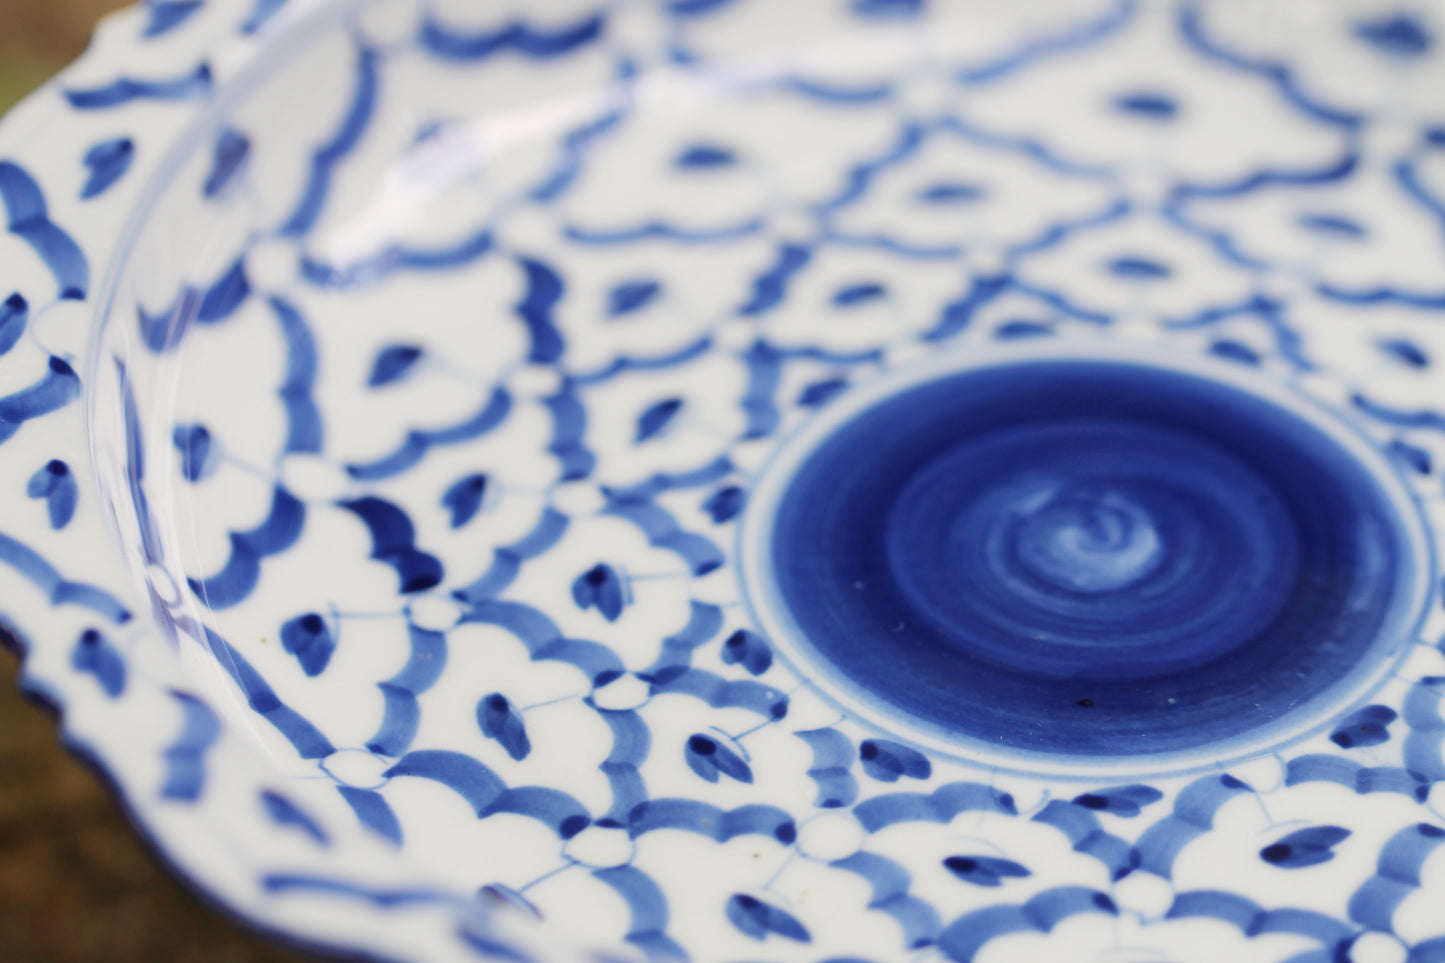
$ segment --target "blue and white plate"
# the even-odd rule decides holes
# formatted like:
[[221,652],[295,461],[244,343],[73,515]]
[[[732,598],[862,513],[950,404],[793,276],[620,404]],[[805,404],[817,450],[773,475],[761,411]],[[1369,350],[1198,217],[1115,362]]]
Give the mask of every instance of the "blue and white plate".
[[1445,514],[1445,8],[1440,3],[1040,0],[152,0],[106,21],[86,57],[6,117],[0,137],[0,606],[26,656],[25,687],[61,707],[65,742],[109,773],[141,831],[199,888],[278,936],[387,960],[1012,963],[1438,963],[1445,960],[1445,622],[1439,574]]

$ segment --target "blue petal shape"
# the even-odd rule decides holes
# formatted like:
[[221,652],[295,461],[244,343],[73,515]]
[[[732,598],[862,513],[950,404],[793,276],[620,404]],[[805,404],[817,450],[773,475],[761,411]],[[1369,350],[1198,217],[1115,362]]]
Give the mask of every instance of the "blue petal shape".
[[1160,800],[1164,794],[1149,785],[1132,784],[1081,794],[1073,799],[1074,804],[1091,810],[1107,812],[1122,817],[1131,818],[1138,815],[1142,808]]
[[373,388],[392,383],[403,378],[424,355],[424,351],[421,347],[412,345],[391,345],[382,349],[376,356],[367,382],[368,386]]
[[51,527],[56,530],[63,529],[72,518],[77,505],[79,490],[73,474],[65,462],[56,459],[49,462],[30,477],[27,487],[27,495],[32,498],[45,499]]
[[213,457],[214,449],[211,433],[202,425],[177,425],[173,430],[172,441],[181,456],[181,473],[188,481],[195,482],[209,475],[215,466]]
[[798,920],[783,910],[745,894],[735,894],[727,901],[726,916],[739,931],[756,940],[762,941],[771,933],[799,942],[811,942],[811,936]]
[[638,279],[617,284],[609,293],[607,310],[608,318],[622,317],[640,310],[655,300],[662,290],[661,282],[650,279]]
[[702,504],[703,510],[709,514],[715,524],[722,524],[737,516],[745,505],[746,499],[746,492],[738,486],[727,486],[713,493]]
[[653,438],[665,429],[683,407],[684,403],[681,398],[670,398],[655,403],[642,412],[637,421],[634,443],[639,444]]
[[713,738],[702,734],[693,734],[684,747],[684,758],[690,768],[698,775],[709,782],[718,783],[720,773],[744,783],[753,783],[753,774],[747,763],[736,753]]
[[219,195],[243,168],[250,151],[250,142],[245,136],[233,129],[227,128],[218,135],[213,152],[212,167],[203,185],[204,197],[213,198]]
[[901,777],[925,779],[931,775],[931,764],[926,756],[914,749],[889,740],[879,739],[866,739],[860,745],[860,759],[865,773],[874,779],[885,782],[895,782]]
[[1296,220],[1297,224],[1304,229],[1324,236],[1356,240],[1366,238],[1368,231],[1356,220],[1342,215],[1309,213],[1299,215]]
[[1256,351],[1243,343],[1230,339],[1218,339],[1211,344],[1209,350],[1212,355],[1235,362],[1252,366],[1258,366],[1261,359]]
[[848,387],[848,382],[840,378],[831,378],[811,383],[806,386],[799,395],[796,403],[803,407],[819,407],[825,404],[842,392]]
[[771,667],[773,658],[770,647],[766,639],[748,629],[739,629],[732,634],[724,644],[721,656],[722,661],[726,664],[740,664],[752,675],[760,675]]
[[574,601],[582,611],[594,607],[610,622],[615,621],[620,616],[626,604],[625,588],[620,577],[610,566],[599,563],[575,579],[571,589]]
[[127,678],[126,665],[121,655],[99,631],[92,628],[83,631],[71,653],[71,665],[77,671],[92,675],[109,698],[116,698],[123,693]]
[[1107,270],[1116,276],[1133,280],[1161,280],[1172,275],[1172,271],[1167,265],[1152,259],[1139,256],[1120,256],[1109,261],[1106,265]]
[[1414,342],[1398,338],[1390,339],[1379,339],[1376,344],[1384,352],[1396,360],[1410,367],[1421,369],[1429,367],[1431,362],[1428,354]]
[[527,735],[524,721],[519,711],[501,693],[494,693],[482,698],[477,705],[476,713],[478,724],[486,737],[497,741],[515,761],[523,759],[531,752],[531,745]]
[[1404,13],[1394,13],[1375,19],[1358,22],[1353,29],[1357,38],[1389,56],[1405,59],[1420,57],[1428,52],[1433,45],[1433,38],[1418,20]]
[[918,202],[933,205],[956,204],[970,203],[981,199],[987,195],[987,188],[973,183],[954,181],[940,181],[920,190],[914,197]]
[[454,529],[459,528],[471,519],[481,507],[488,484],[487,476],[483,474],[470,474],[460,479],[448,488],[442,498],[442,505],[451,511],[450,527]]
[[100,142],[92,146],[83,157],[83,162],[90,170],[90,174],[80,193],[81,200],[90,199],[104,192],[124,175],[131,165],[135,151],[133,141],[123,137]]
[[25,331],[28,320],[28,303],[24,297],[17,292],[11,294],[0,306],[0,357],[11,350]]
[[1334,856],[1333,847],[1351,835],[1351,831],[1335,826],[1318,826],[1297,831],[1289,834],[1260,851],[1260,858],[1270,864],[1288,869],[1296,869],[1316,865],[1331,860]]
[[1117,110],[1154,121],[1171,121],[1179,114],[1179,105],[1173,98],[1159,92],[1147,91],[1140,91],[1119,95],[1114,99],[1113,105]]
[[284,623],[280,632],[282,644],[286,651],[296,657],[306,675],[313,677],[319,675],[327,666],[334,650],[336,642],[325,619],[317,613],[309,613],[293,618]]
[[719,145],[707,144],[696,144],[686,149],[675,158],[674,164],[677,168],[694,170],[723,168],[734,165],[737,161],[735,153],[728,148]]
[[943,859],[943,865],[958,878],[975,885],[987,887],[999,887],[1004,878],[1021,878],[1031,876],[1030,870],[1018,863],[1010,860],[978,855],[954,855]]
[[1399,439],[1393,439],[1386,448],[1393,459],[1406,469],[1422,475],[1429,475],[1432,470],[1432,459],[1428,450],[1407,443]]
[[831,300],[833,305],[839,307],[852,307],[880,299],[887,295],[887,289],[885,285],[879,282],[859,282],[842,287],[835,292]]
[[1377,704],[1363,707],[1343,719],[1331,735],[1331,741],[1342,748],[1347,749],[1375,746],[1386,742],[1390,737],[1387,726],[1398,718],[1397,712],[1389,707]]

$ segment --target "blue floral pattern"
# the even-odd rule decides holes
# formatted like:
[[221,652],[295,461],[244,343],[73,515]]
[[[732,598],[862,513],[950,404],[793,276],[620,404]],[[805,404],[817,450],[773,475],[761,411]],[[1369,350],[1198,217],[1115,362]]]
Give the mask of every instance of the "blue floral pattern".
[[[1439,10],[1331,1],[1307,24],[1259,3],[1060,3],[1042,22],[934,3],[798,0],[784,17],[762,0],[523,4],[191,0],[148,4],[107,23],[97,49],[1,128],[0,470],[13,502],[0,529],[0,624],[27,652],[26,686],[63,709],[66,741],[105,766],[146,831],[187,876],[257,923],[301,939],[403,959],[562,958],[820,961],[1100,959],[1113,952],[1269,961],[1445,959],[1436,851],[1445,839],[1445,620],[1437,593],[1381,685],[1299,740],[1236,762],[1166,774],[1103,770],[1047,775],[953,758],[841,711],[796,672],[742,597],[737,535],[779,444],[859,385],[940,352],[1094,339],[1212,357],[1324,405],[1394,466],[1439,543],[1445,174]],[[44,114],[64,115],[65,136],[35,133]]]

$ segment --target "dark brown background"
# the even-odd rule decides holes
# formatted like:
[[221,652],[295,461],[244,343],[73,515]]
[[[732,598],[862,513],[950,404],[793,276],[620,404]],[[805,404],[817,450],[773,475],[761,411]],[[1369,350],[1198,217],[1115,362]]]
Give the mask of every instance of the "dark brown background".
[[[22,696],[17,687],[18,661],[8,650],[0,653],[0,960],[11,963],[297,963],[309,959],[250,933],[206,906],[158,864],[121,813],[118,803],[96,776],[60,748],[54,719]],[[121,5],[115,0],[0,0],[0,112],[81,52],[96,18]]]

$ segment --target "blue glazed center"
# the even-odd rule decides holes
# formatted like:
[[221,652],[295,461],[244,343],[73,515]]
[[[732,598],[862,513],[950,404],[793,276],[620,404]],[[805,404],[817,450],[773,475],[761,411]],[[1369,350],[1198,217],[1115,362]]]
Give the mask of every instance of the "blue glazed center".
[[1056,358],[972,368],[913,384],[859,409],[810,442],[762,506],[765,549],[748,555],[765,621],[803,669],[873,718],[900,720],[960,747],[1048,756],[1127,758],[1176,756],[1285,730],[1356,691],[1405,645],[1415,613],[1422,561],[1398,491],[1325,416],[1199,373],[1127,361]]

